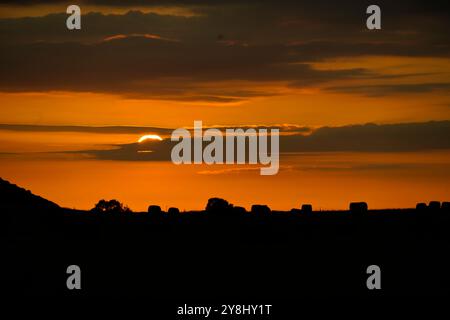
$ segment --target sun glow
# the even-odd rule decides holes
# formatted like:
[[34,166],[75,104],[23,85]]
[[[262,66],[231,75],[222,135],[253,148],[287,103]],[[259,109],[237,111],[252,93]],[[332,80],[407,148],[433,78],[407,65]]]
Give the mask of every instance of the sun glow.
[[145,142],[143,141],[150,140],[157,140],[161,141],[163,140],[160,136],[156,135],[145,135],[140,138],[139,137],[138,143]]

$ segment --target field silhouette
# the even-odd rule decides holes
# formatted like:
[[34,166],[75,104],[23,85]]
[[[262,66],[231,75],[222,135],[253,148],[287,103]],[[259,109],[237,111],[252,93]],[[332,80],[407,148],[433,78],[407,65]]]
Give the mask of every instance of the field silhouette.
[[[256,204],[248,211],[219,198],[209,198],[204,211],[180,212],[176,207],[164,212],[158,205],[150,205],[148,212],[132,212],[118,201],[101,200],[90,212],[63,208],[26,190],[0,179],[1,242],[5,246],[3,264],[6,269],[2,290],[11,296],[53,296],[112,297],[147,296],[157,300],[192,301],[198,299],[292,299],[305,296],[380,295],[447,295],[450,288],[448,260],[450,215],[448,203],[418,204],[416,209],[370,210],[366,203],[352,203],[347,211],[313,211],[312,205],[306,204],[287,212],[273,211],[263,204]],[[68,290],[66,286],[66,270],[69,265],[79,265],[82,271],[82,290]],[[381,267],[381,290],[368,290],[366,286],[366,268],[372,264]]]

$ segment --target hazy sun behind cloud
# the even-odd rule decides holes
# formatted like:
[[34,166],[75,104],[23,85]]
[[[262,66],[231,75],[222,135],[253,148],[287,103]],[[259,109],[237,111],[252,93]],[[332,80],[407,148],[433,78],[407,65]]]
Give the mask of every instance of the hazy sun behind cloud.
[[138,143],[145,142],[143,141],[150,140],[157,140],[162,141],[163,139],[158,135],[145,135],[141,137],[140,137],[138,141]]

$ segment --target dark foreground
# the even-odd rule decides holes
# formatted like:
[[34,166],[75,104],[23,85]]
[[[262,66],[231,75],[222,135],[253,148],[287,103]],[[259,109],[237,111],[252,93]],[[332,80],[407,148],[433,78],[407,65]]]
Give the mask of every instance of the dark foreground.
[[[448,295],[450,288],[449,230],[450,226],[449,213],[442,210],[388,210],[354,214],[347,212],[315,212],[308,214],[284,212],[274,212],[264,215],[226,210],[172,214],[100,214],[62,209],[50,203],[45,205],[2,205],[2,265],[6,270],[3,274],[2,291],[10,296],[107,297],[144,296],[153,301],[165,300],[186,303],[193,301],[256,301],[260,303],[305,297],[354,295],[361,296],[429,295]],[[78,265],[81,269],[81,290],[68,290],[66,286],[68,265]],[[378,265],[381,269],[381,290],[368,290],[366,268],[371,265]]]
[[[449,221],[440,213],[419,214],[414,210],[371,212],[362,217],[355,217],[345,212],[314,213],[302,216],[279,212],[266,216],[228,216],[226,212],[208,213],[183,213],[178,216],[151,216],[143,214],[117,215],[98,215],[60,210],[45,212],[15,212],[14,215],[35,216],[33,223],[14,218],[1,241],[6,245],[2,260],[8,271],[3,289],[16,295],[41,295],[126,296],[143,295],[159,299],[206,299],[245,298],[264,299],[319,295],[367,295],[371,294],[400,295],[447,295],[449,291]],[[71,291],[66,288],[66,267],[74,264],[80,266],[82,273],[82,291]],[[366,268],[373,264],[380,266],[382,273],[382,290],[375,292],[366,288]]]

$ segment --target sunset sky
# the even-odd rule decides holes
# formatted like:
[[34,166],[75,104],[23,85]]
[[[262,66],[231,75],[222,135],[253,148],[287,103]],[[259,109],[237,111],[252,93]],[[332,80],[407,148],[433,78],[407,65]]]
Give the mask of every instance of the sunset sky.
[[[195,0],[95,1],[0,1],[0,177],[66,207],[89,209],[100,199],[117,199],[136,210],[144,210],[151,204],[184,209],[202,209],[210,197],[221,197],[248,208],[255,203],[266,203],[273,209],[289,209],[311,202],[316,209],[346,209],[350,201],[367,201],[370,208],[414,207],[417,202],[450,200],[450,5],[448,1],[376,1],[382,12],[382,30],[366,29],[366,8],[372,1],[279,1]],[[178,127],[192,128],[194,120],[202,120],[205,127],[275,127],[281,130],[280,146],[281,160],[279,173],[274,176],[261,176],[256,165],[175,165],[170,160],[170,133]],[[69,4],[79,4],[82,13],[81,30],[68,30],[66,9]],[[164,139],[137,143],[146,134],[158,135]],[[151,148],[152,154],[138,153],[143,148]]]

